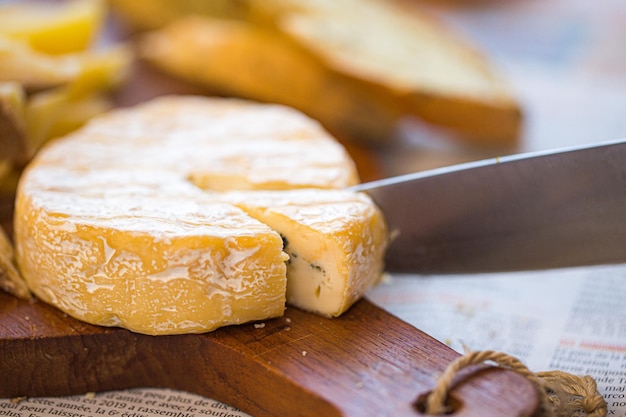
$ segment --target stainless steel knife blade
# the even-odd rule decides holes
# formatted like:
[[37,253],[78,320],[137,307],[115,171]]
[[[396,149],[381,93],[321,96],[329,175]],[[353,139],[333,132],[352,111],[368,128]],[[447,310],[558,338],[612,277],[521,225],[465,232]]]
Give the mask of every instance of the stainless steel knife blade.
[[439,273],[468,273],[540,269],[626,262],[626,139],[584,146],[507,156],[405,175],[362,184],[352,189],[368,192],[383,211],[394,236],[387,254],[387,271],[400,272]]

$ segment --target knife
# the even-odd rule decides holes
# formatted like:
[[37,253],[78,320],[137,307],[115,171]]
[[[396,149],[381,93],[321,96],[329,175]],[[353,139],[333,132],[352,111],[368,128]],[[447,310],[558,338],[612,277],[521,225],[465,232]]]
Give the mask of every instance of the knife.
[[382,209],[394,237],[387,252],[386,269],[391,272],[444,273],[469,273],[541,269],[626,262],[626,139],[609,142],[501,157],[404,175],[361,184],[351,189],[367,192]]

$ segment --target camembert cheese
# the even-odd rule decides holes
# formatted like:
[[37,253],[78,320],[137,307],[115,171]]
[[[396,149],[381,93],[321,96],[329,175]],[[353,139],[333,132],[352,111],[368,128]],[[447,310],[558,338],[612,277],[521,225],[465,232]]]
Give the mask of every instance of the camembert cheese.
[[[45,147],[27,168],[18,188],[15,218],[16,259],[27,284],[36,296],[74,317],[97,325],[120,326],[145,334],[200,333],[227,325],[282,316],[287,296],[294,305],[329,316],[339,315],[379,278],[386,239],[384,221],[374,205],[367,197],[338,189],[358,182],[355,166],[343,148],[314,121],[284,106],[256,104],[239,100],[171,96],[129,109],[117,110],[92,121],[86,127]],[[310,245],[300,238],[305,232],[312,237]]]

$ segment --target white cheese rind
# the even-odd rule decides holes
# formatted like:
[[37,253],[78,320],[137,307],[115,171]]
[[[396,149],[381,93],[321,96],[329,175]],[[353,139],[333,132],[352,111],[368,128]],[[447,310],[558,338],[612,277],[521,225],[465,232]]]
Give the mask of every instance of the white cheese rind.
[[[304,188],[341,188],[358,182],[355,167],[345,150],[314,121],[287,107],[255,104],[246,101],[192,97],[164,97],[132,109],[119,110],[91,121],[84,129],[44,147],[25,171],[18,187],[15,218],[16,259],[26,282],[36,296],[76,318],[98,325],[124,327],[137,332],[151,334],[201,333],[227,325],[282,316],[287,296],[287,257],[280,234],[262,219],[256,219],[223,197],[224,190],[260,190]],[[373,283],[371,271],[360,264],[361,244],[367,237],[356,234],[353,241],[334,240],[336,258],[324,259],[324,267],[330,270],[334,264],[352,263],[349,277],[339,268],[329,291],[320,290],[321,306],[296,301],[301,297],[292,296],[295,305],[328,315],[338,315]],[[322,206],[331,206],[355,195],[349,192],[340,198],[323,197]],[[295,228],[312,226],[306,207],[300,207],[303,225],[293,224]],[[330,230],[343,224],[330,216],[325,220]],[[375,256],[377,273],[381,266],[378,251]],[[322,224],[310,228],[317,237]]]
[[[75,211],[65,205],[56,205],[62,198],[47,199],[23,196],[18,199],[17,206],[20,213],[16,225],[20,232],[18,247],[22,272],[33,292],[41,299],[56,306],[72,316],[94,324],[124,327],[144,334],[164,334],[205,332],[226,325],[283,315],[285,299],[285,259],[280,236],[266,226],[250,218],[234,207],[217,203],[168,210],[175,202],[152,199],[132,199],[133,208],[129,210],[129,199],[92,200],[74,197]],[[100,208],[90,215],[88,208],[98,204]]]

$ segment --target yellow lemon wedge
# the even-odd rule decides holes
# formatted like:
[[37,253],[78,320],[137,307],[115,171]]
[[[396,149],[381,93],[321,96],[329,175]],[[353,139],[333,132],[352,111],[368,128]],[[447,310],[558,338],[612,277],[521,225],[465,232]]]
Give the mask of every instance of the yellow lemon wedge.
[[70,0],[68,1],[47,3],[23,2],[18,2],[0,5],[0,34],[26,42],[36,51],[49,54],[63,54],[84,51],[91,43],[101,28],[106,9],[102,0]]

